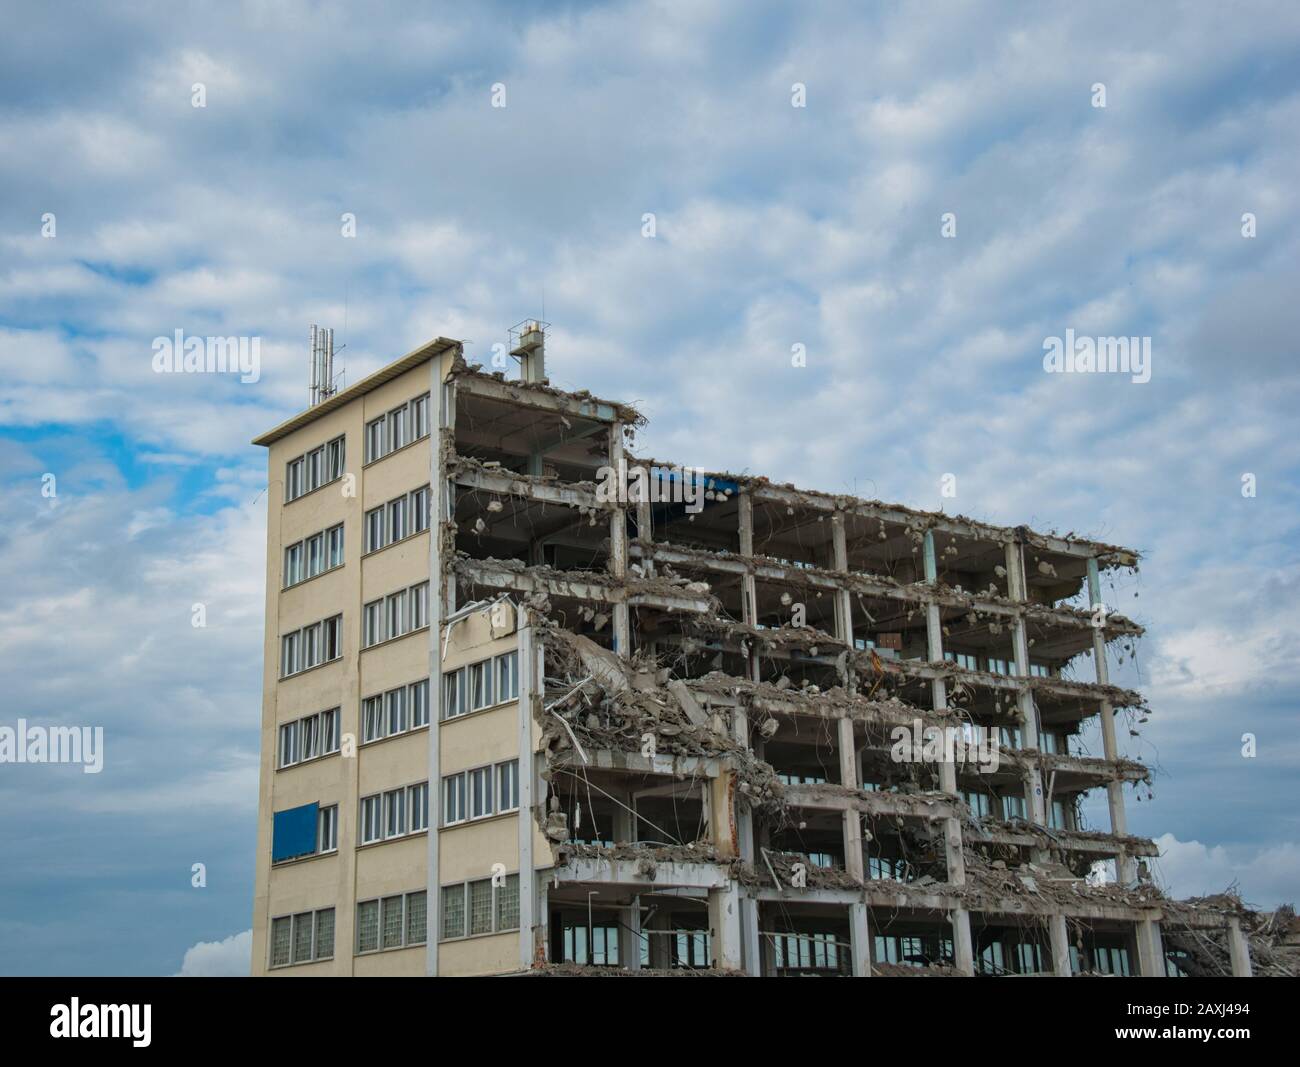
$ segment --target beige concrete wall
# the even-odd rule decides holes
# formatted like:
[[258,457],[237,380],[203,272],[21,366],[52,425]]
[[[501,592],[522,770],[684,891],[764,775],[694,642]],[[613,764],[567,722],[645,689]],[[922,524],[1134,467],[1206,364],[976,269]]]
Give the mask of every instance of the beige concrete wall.
[[[281,975],[376,973],[424,973],[422,947],[354,957],[356,899],[422,889],[426,881],[427,834],[356,849],[360,795],[424,780],[427,774],[427,731],[423,729],[358,750],[360,698],[427,677],[430,645],[427,628],[361,654],[361,607],[365,601],[428,579],[429,534],[419,534],[362,560],[364,510],[429,483],[430,436],[363,467],[365,422],[429,390],[429,363],[424,363],[291,433],[268,448],[268,507],[261,775],[253,924],[253,973],[267,973],[269,918],[329,906],[335,907],[335,959],[331,962],[289,966],[269,973]],[[271,867],[272,813],[310,802],[339,805],[339,852]],[[338,706],[344,752],[280,771],[274,770],[280,723]],[[339,613],[343,614],[343,659],[280,681],[279,642],[282,633]],[[283,546],[341,522],[345,525],[345,566],[282,591]],[[346,477],[284,504],[285,462],[342,434],[346,436]]]

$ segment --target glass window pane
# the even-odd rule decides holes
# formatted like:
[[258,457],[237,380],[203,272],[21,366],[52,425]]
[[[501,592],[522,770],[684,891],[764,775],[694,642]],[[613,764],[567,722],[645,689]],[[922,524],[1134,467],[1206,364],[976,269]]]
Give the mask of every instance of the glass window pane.
[[335,913],[333,907],[316,911],[316,938],[315,959],[331,958],[334,953],[334,919]]
[[469,883],[470,910],[469,921],[469,934],[488,933],[492,931],[493,915],[493,888],[490,878]]
[[378,916],[379,902],[373,900],[359,903],[357,911],[358,952],[372,951],[378,948],[379,941],[378,932]]
[[444,939],[465,936],[465,888],[463,884],[442,887],[442,926],[441,937]]
[[406,943],[409,945],[424,944],[427,938],[427,900],[425,891],[409,893],[406,899]]
[[504,885],[497,888],[496,905],[496,927],[497,931],[517,929],[519,925],[519,883],[517,874],[513,874],[506,877]]

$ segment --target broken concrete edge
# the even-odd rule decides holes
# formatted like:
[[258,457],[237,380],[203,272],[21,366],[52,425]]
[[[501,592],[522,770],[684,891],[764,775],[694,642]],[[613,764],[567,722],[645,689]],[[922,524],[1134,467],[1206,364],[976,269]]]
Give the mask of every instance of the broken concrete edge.
[[[827,512],[836,511],[852,512],[866,518],[902,524],[923,532],[940,526],[957,528],[955,534],[978,540],[1026,544],[1044,551],[1053,551],[1052,540],[1079,547],[1098,560],[1099,566],[1135,568],[1142,558],[1138,550],[1089,539],[1032,530],[1025,526],[1005,527],[957,514],[918,509],[874,499],[803,489],[789,483],[777,482],[763,476],[721,471],[703,471],[702,477],[716,481],[733,482],[749,492],[771,490],[781,494],[781,504],[788,498]],[[628,455],[628,463],[652,467],[673,467],[677,465],[647,457],[635,457]]]

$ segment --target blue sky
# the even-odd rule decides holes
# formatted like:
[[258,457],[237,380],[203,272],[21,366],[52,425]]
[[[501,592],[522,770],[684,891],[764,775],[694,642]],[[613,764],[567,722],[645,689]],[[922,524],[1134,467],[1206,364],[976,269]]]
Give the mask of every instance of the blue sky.
[[[1123,747],[1156,768],[1153,797],[1129,795],[1130,827],[1161,842],[1160,878],[1179,895],[1238,887],[1259,906],[1300,898],[1300,830],[1296,809],[1300,602],[1296,347],[1300,329],[1300,10],[1293,4],[790,4],[695,2],[640,4],[143,4],[65,13],[37,4],[9,12],[0,51],[0,660],[5,697],[1,719],[105,727],[105,769],[0,765],[0,974],[220,973],[246,967],[254,850],[265,529],[265,456],[247,441],[304,405],[307,324],[332,325],[349,382],[437,334],[465,338],[469,357],[485,362],[516,320],[542,314],[553,323],[547,367],[557,384],[634,402],[652,419],[638,446],[653,456],[1123,543],[1146,553],[1142,569],[1107,595],[1149,631],[1120,678],[1150,695],[1152,720]],[[152,340],[175,332],[261,337],[262,378],[152,373]],[[1152,379],[1043,373],[1043,341],[1066,333],[1151,337]],[[208,888],[190,888],[194,862],[207,865]],[[944,473],[957,475],[956,499],[939,496]],[[1244,732],[1258,736],[1258,756],[1241,757]],[[43,474],[56,475],[57,497],[41,496]],[[188,625],[200,601],[209,625]]]

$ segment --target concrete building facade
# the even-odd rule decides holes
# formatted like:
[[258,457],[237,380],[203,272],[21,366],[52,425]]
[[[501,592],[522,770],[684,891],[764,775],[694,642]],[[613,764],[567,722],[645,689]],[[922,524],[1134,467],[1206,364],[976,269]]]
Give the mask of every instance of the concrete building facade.
[[[466,365],[459,342],[439,337],[261,436],[269,468],[265,662],[253,954],[257,975],[443,975],[696,970],[761,975],[1186,973],[1201,945],[1219,945],[1233,974],[1252,971],[1241,912],[1228,901],[1171,902],[1145,871],[1154,843],[1127,834],[1125,790],[1149,781],[1148,768],[1121,755],[1118,732],[1147,713],[1141,694],[1110,684],[1108,662],[1130,654],[1142,628],[1105,604],[1104,580],[1139,564],[1131,549],[635,458],[640,415],[629,406],[548,386],[542,323],[523,323],[518,338],[519,379]],[[1085,827],[1083,799],[1105,794],[1107,826]]]

